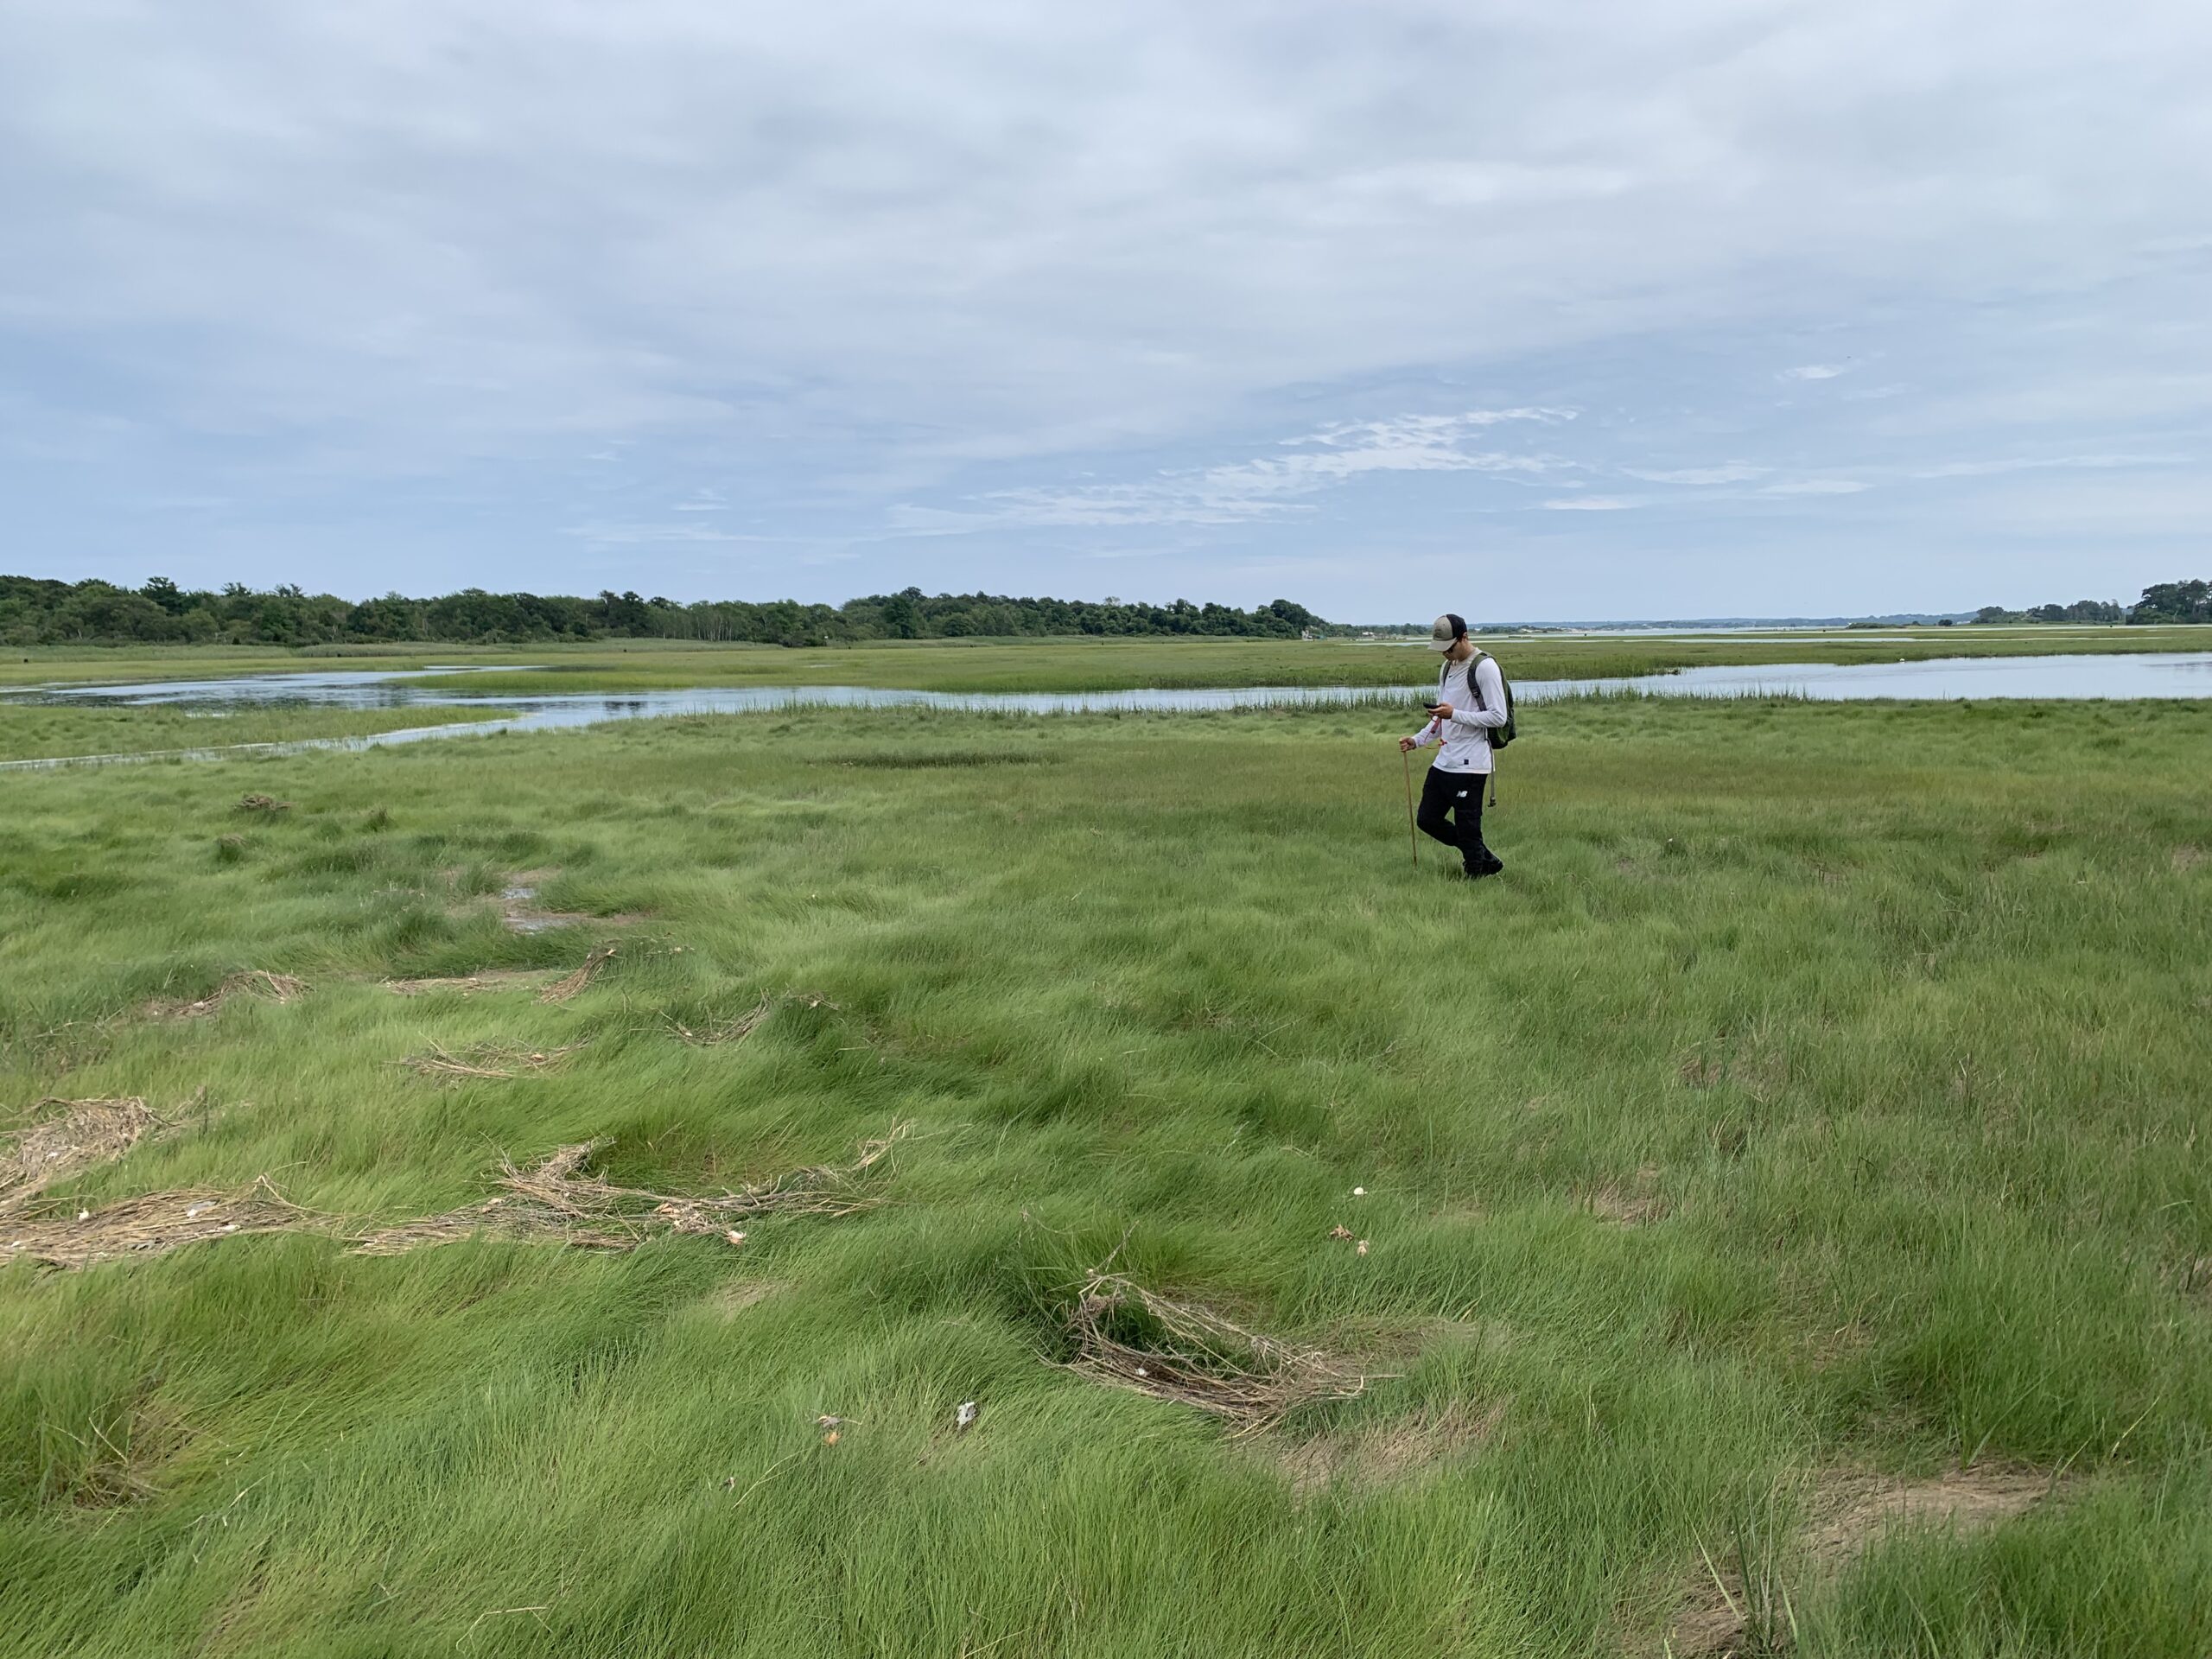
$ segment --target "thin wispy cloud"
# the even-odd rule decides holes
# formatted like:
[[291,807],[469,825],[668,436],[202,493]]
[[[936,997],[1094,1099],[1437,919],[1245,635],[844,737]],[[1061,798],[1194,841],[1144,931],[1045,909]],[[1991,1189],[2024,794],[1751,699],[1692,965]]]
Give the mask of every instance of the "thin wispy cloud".
[[1810,364],[1790,368],[1781,372],[1780,378],[1790,381],[1822,381],[1838,378],[1852,371],[1848,364]]
[[737,533],[696,522],[641,523],[601,523],[580,524],[561,527],[558,533],[568,538],[608,546],[645,546],[666,543],[784,543],[789,537]]
[[1508,423],[1560,426],[1576,418],[1573,409],[1518,407],[1336,423],[1279,442],[1278,448],[1295,452],[1116,483],[1018,488],[988,493],[976,499],[985,517],[1031,526],[1100,526],[1150,524],[1224,525],[1313,512],[1313,496],[1372,474],[1420,473],[1468,473],[1534,480],[1569,469],[1573,464],[1546,453],[1469,448],[1468,439]]
[[2012,458],[1950,462],[1912,472],[1911,477],[1926,480],[1984,477],[2031,471],[2080,469],[2096,470],[2188,465],[2193,458],[2180,453],[2133,454],[2082,454],[2035,458]]
[[1745,481],[1764,476],[1770,468],[1743,462],[1732,461],[1713,466],[1662,469],[1647,469],[1630,467],[1621,468],[1625,474],[1643,480],[1688,486],[1718,486]]

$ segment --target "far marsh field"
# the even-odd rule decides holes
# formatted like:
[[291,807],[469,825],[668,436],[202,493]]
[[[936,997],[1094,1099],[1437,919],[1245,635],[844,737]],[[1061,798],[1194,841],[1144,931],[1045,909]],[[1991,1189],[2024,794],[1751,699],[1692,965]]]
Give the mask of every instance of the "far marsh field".
[[[569,644],[530,642],[493,646],[417,645],[314,647],[23,648],[0,653],[0,688],[49,683],[187,679],[316,669],[424,671],[447,665],[531,670],[499,675],[502,689],[516,692],[664,689],[714,685],[842,684],[964,692],[1067,691],[1270,685],[1409,685],[1433,672],[1433,661],[1417,644],[1352,640],[1083,639],[899,641],[800,649],[644,639]],[[1612,678],[1712,665],[1805,663],[1857,664],[1958,657],[2192,652],[2212,650],[2212,627],[2045,627],[1894,629],[1736,637],[1713,634],[1484,637],[1516,680]],[[467,676],[426,683],[446,689],[484,689]]]
[[[2203,1658],[2212,1592],[2212,701],[1847,704],[1574,700],[1530,708],[1487,831],[1509,874],[1470,887],[1432,843],[1411,868],[1395,709],[1357,706],[1124,715],[798,709],[334,753],[7,776],[0,790],[0,1654],[1405,1656],[1755,1653]],[[963,690],[1423,683],[1434,659],[1406,646],[1069,645],[397,653],[334,668],[556,661],[555,689],[836,683]],[[1600,639],[1501,643],[1516,678],[1599,677],[1732,661],[1891,661],[1923,645]],[[178,709],[0,705],[0,754],[215,741]],[[310,668],[324,659],[183,652],[10,661],[10,684]],[[240,714],[254,741],[367,731],[388,710]],[[2202,632],[2111,629],[2117,645],[2202,651]],[[1929,629],[1930,657],[2019,637]]]

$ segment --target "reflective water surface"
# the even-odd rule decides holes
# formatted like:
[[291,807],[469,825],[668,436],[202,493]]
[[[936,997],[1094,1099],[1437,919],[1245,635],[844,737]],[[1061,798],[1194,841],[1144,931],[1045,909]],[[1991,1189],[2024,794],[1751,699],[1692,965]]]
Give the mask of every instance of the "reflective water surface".
[[[847,686],[705,687],[644,691],[506,695],[497,690],[498,669],[469,670],[486,677],[482,693],[428,689],[412,683],[425,676],[461,671],[432,669],[406,671],[324,671],[210,680],[35,688],[7,695],[10,699],[65,706],[178,707],[213,715],[245,708],[317,707],[369,709],[440,707],[483,709],[487,719],[342,738],[0,763],[2,771],[107,761],[364,748],[495,731],[531,732],[670,715],[751,713],[804,707],[908,708],[1039,715],[1119,711],[1199,711],[1294,705],[1410,705],[1418,688],[1261,687],[1058,693],[957,693]],[[1715,697],[1793,696],[1821,701],[2191,698],[2212,696],[2212,652],[2197,653],[2080,654],[1936,659],[1883,664],[1716,666],[1624,678],[1516,682],[1516,699],[1530,703],[1592,693]]]

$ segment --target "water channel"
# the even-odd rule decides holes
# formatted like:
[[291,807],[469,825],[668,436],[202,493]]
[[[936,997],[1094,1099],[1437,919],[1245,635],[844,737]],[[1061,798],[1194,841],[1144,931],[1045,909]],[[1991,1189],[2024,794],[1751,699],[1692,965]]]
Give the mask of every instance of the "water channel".
[[[504,694],[497,690],[498,669],[315,672],[114,685],[54,685],[0,694],[0,700],[82,707],[175,707],[216,716],[240,709],[300,707],[377,709],[434,707],[484,709],[487,719],[394,730],[362,736],[0,762],[0,772],[134,760],[365,748],[499,731],[522,733],[579,728],[620,720],[829,707],[873,709],[909,708],[1034,715],[1152,711],[1187,712],[1287,706],[1411,706],[1415,674],[1404,689],[1344,686],[1137,690],[1061,693],[954,692],[831,685],[704,687],[644,691]],[[2092,700],[2212,697],[2212,652],[1951,658],[1878,664],[1723,665],[1620,678],[1516,681],[1515,698],[1527,704],[1588,695],[1749,698],[1779,696],[1822,701],[2020,699]],[[464,692],[415,684],[422,677],[463,671],[484,675],[486,690]]]

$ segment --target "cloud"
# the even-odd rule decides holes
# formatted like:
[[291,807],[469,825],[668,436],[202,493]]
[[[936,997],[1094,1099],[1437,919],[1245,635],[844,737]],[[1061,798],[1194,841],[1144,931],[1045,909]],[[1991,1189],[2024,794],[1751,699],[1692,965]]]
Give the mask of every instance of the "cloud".
[[783,537],[742,534],[721,531],[710,525],[694,523],[613,523],[598,522],[563,526],[559,532],[562,536],[590,543],[611,545],[640,545],[691,543],[782,543],[791,538]]
[[2029,471],[2059,469],[2100,470],[2188,464],[2193,458],[2183,454],[2078,454],[2051,457],[1955,461],[1912,472],[1909,476],[1923,480],[1991,476]]
[[885,528],[899,535],[920,536],[958,535],[988,528],[1001,522],[1001,516],[989,512],[950,510],[902,502],[888,508],[884,516]]
[[1647,499],[1599,495],[1548,499],[1540,504],[1542,509],[1549,511],[1571,511],[1610,512],[1629,510],[1647,505]]
[[[58,573],[141,574],[151,545],[181,579],[606,586],[604,577],[722,590],[716,520],[809,547],[868,546],[863,586],[1080,583],[1121,525],[1172,525],[1192,588],[1240,582],[1252,548],[1314,559],[1307,603],[1415,615],[1421,594],[1377,595],[1360,547],[1406,548],[1408,573],[1431,568],[1510,486],[1585,512],[1587,555],[1513,560],[1498,579],[1531,614],[1603,582],[1613,604],[1678,614],[1695,591],[1840,609],[1829,581],[1877,582],[1875,559],[1780,561],[1735,502],[1803,472],[1884,484],[1961,456],[1947,489],[1884,492],[1883,545],[1914,548],[1889,579],[1985,592],[2019,567],[1968,512],[1982,458],[2202,452],[2212,439],[2212,334],[2202,326],[2212,162],[2195,66],[2212,47],[2212,10],[2197,0],[2141,0],[2120,30],[2082,7],[2021,17],[1998,0],[1865,0],[1850,7],[1592,0],[1570,14],[1520,1],[1376,0],[1370,7],[1044,6],[830,0],[808,7],[398,0],[346,8],[251,0],[16,0],[0,63],[0,474],[15,540]],[[2158,577],[2202,521],[2128,470],[2037,466],[2050,494],[2144,486],[2129,541],[2069,531],[2049,556]],[[188,493],[229,503],[145,533],[149,503]],[[1806,535],[1875,533],[1805,504]],[[1908,363],[1912,396],[1869,379]],[[1506,417],[1574,408],[1572,423]]]
[[1808,479],[1779,482],[1764,486],[1758,493],[1776,496],[1815,496],[1853,494],[1866,491],[1870,486],[1863,481],[1839,479]]
[[1468,449],[1464,440],[1495,426],[1515,423],[1555,426],[1573,420],[1576,410],[1527,406],[1333,423],[1278,442],[1278,448],[1299,452],[1196,469],[1167,471],[1146,479],[1104,484],[1029,486],[991,492],[976,498],[1000,519],[1032,526],[1100,526],[1150,524],[1228,525],[1313,511],[1308,497],[1370,474],[1432,472],[1473,473],[1533,479],[1565,469],[1571,464],[1548,454]]
[[1730,462],[1717,466],[1664,470],[1651,470],[1627,467],[1621,469],[1629,476],[1648,481],[1685,485],[1712,486],[1745,481],[1763,476],[1771,469],[1744,462]]

